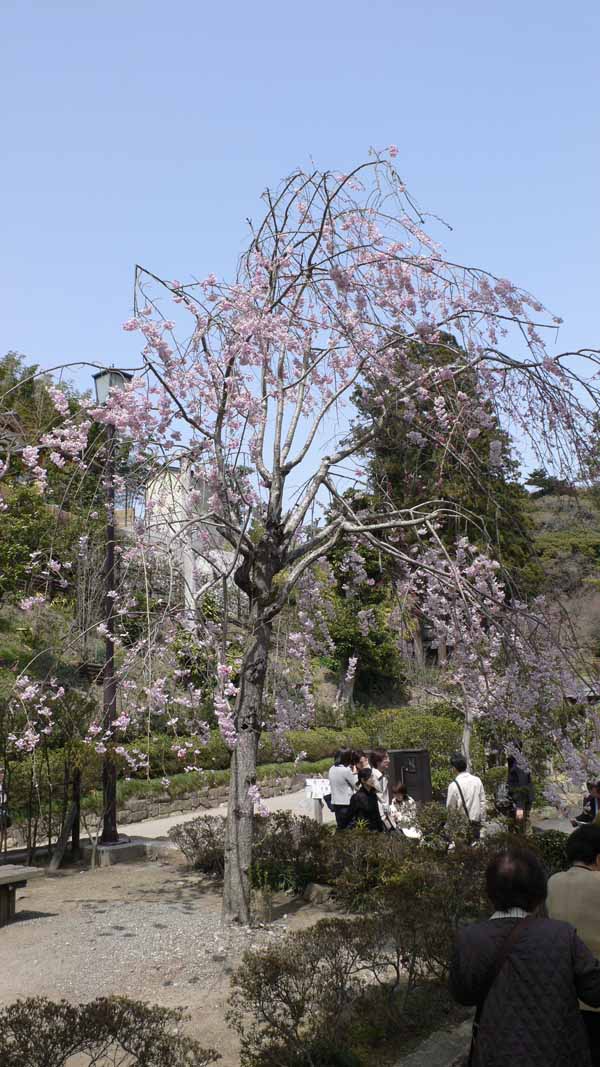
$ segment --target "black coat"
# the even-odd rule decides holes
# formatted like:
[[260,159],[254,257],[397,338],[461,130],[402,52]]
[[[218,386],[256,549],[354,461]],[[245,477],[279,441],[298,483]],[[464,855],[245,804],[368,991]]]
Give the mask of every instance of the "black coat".
[[[476,1067],[507,1067],[511,1064],[531,1067],[591,1067],[588,1041],[578,1006],[578,998],[591,1007],[600,1006],[600,965],[569,924],[547,919],[538,919],[523,931],[513,946],[486,999],[481,1020],[475,1062]],[[463,928],[458,935],[450,970],[450,989],[455,999],[463,1005],[476,1005],[484,992],[501,945],[517,920],[507,918],[486,921]]]
[[516,808],[522,809],[529,812],[533,805],[534,795],[534,790],[531,778],[531,774],[520,767],[514,762],[509,768],[507,782],[508,793]]
[[362,786],[350,798],[348,825],[350,827],[354,826],[359,822],[364,822],[370,831],[384,831],[384,826],[381,817],[376,791],[367,789]]

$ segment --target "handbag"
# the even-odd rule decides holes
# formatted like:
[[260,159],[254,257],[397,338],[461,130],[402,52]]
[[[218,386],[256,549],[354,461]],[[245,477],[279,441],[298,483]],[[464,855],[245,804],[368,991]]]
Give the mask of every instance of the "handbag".
[[517,922],[501,945],[485,985],[483,994],[477,1004],[475,1018],[473,1024],[470,1050],[466,1063],[467,1067],[473,1067],[481,1019],[486,1000],[511,951],[523,930],[535,920],[535,916],[528,916]]

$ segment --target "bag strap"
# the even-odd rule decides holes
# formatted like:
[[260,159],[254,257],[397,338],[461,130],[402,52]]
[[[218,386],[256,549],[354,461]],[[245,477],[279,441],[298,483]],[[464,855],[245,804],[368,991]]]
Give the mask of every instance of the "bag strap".
[[468,1065],[473,1063],[474,1048],[483,1011],[487,998],[499,975],[512,949],[524,930],[535,921],[535,916],[529,915],[523,919],[517,921],[502,943],[492,966],[482,995],[477,1004],[475,1019],[473,1023],[471,1049],[469,1054]]
[[468,821],[471,822],[470,816],[462,789],[458,781],[458,778],[454,778],[454,782],[459,792],[464,810],[466,816]]

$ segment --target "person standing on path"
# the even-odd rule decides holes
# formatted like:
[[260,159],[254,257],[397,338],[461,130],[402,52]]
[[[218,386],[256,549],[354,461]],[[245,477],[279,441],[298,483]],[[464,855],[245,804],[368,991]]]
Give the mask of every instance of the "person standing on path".
[[8,797],[5,782],[5,769],[0,766],[0,852],[4,847],[8,829],[11,825],[8,812]]
[[458,810],[464,814],[470,827],[471,836],[474,841],[480,840],[481,828],[486,818],[486,799],[484,787],[480,778],[468,772],[466,759],[462,753],[455,753],[451,759],[451,765],[457,773],[455,778],[450,784],[448,789],[446,805],[448,811]]
[[358,773],[359,788],[353,795],[350,801],[349,814],[347,825],[351,828],[363,823],[369,831],[384,832],[385,828],[382,820],[376,784],[371,767],[361,769]]
[[[585,825],[576,830],[567,841],[566,852],[570,866],[567,871],[558,873],[551,877],[548,884],[547,911],[550,918],[570,923],[577,931],[578,935],[595,957],[600,959],[600,825]],[[593,1067],[600,1067],[600,1011],[580,1005],[591,1048]]]
[[529,849],[507,849],[493,858],[486,872],[486,889],[495,912],[490,919],[464,927],[459,931],[450,968],[450,991],[459,1004],[477,1007],[470,1061],[473,1067],[506,1067],[513,1064],[525,1067],[593,1067],[586,1031],[579,1009],[578,999],[591,1007],[600,1007],[600,964],[570,924],[536,916],[546,899],[546,875],[539,859]]
[[517,757],[510,755],[507,760],[508,766],[507,791],[514,808],[514,829],[519,832],[525,833],[527,829],[527,822],[533,805],[534,795],[534,789],[530,772],[523,757]]
[[329,780],[331,788],[331,802],[338,830],[344,830],[348,822],[350,801],[354,793],[357,782],[357,775],[351,770],[352,753],[350,749],[344,749],[339,752],[339,763],[333,765],[329,771]]

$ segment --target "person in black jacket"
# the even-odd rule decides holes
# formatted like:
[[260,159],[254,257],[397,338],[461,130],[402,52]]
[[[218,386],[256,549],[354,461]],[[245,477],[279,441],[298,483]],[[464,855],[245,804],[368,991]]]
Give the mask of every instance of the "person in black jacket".
[[486,873],[487,892],[495,910],[491,919],[464,927],[458,934],[450,969],[450,989],[455,999],[463,1005],[478,1006],[478,1028],[473,1047],[472,1067],[507,1067],[510,1063],[534,1067],[591,1067],[592,1063],[587,1035],[578,1004],[578,999],[590,1007],[600,1007],[600,964],[568,923],[536,917],[546,898],[546,875],[538,858],[527,849],[508,849],[494,857]]
[[511,755],[507,759],[508,766],[507,791],[514,808],[514,828],[525,833],[527,821],[534,801],[534,790],[530,772],[523,764],[518,762],[515,756]]
[[385,830],[381,817],[377,790],[372,775],[372,769],[368,767],[358,771],[358,789],[350,799],[348,826],[353,827],[360,823],[364,824],[369,831],[381,832]]

